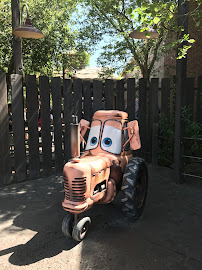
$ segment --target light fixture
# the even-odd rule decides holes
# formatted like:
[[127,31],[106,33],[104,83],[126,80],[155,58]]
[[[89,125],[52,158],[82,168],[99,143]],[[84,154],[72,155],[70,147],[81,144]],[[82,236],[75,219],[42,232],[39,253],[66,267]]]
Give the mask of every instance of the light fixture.
[[159,35],[157,31],[153,29],[149,29],[149,30],[142,31],[142,32],[138,30],[136,30],[132,31],[129,35],[131,38],[138,39],[153,39],[158,37]]
[[24,4],[22,8],[21,15],[21,24],[22,22],[22,18],[23,8],[26,7],[27,15],[26,21],[24,25],[20,25],[20,26],[16,28],[12,31],[13,35],[20,37],[26,38],[39,39],[44,37],[44,34],[39,30],[32,26],[31,21],[29,17],[28,7],[27,4]]

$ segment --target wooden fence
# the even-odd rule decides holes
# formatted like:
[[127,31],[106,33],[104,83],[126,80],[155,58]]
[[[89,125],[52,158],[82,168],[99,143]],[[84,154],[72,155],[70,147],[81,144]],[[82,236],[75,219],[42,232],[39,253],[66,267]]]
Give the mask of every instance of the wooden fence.
[[[121,80],[116,81],[108,79],[103,82],[99,80],[95,80],[92,82],[79,79],[67,79],[61,80],[58,76],[50,79],[45,76],[37,78],[33,75],[26,75],[23,82],[22,76],[15,74],[11,75],[12,109],[12,130],[9,134],[7,92],[6,75],[0,72],[0,185],[6,185],[13,182],[20,182],[27,179],[33,179],[56,173],[61,173],[64,165],[70,157],[70,126],[72,114],[77,115],[79,120],[83,118],[90,121],[95,110],[104,109],[114,109],[127,111],[129,116],[129,120],[134,120],[136,116],[137,97],[139,101],[139,105],[138,116],[142,148],[138,151],[138,155],[150,161],[154,164],[157,164],[158,147],[158,130],[159,112],[163,113],[169,119],[171,110],[174,105],[170,103],[170,96],[172,88],[170,86],[170,80],[166,78],[162,79],[161,88],[159,88],[159,81],[157,78],[151,79],[149,88],[145,79],[137,81],[133,78],[128,79],[127,81]],[[202,77],[199,77],[199,90],[195,92],[198,98],[194,100],[194,79],[187,79],[184,104],[199,104],[195,109],[194,118],[201,123],[202,114],[199,100],[199,96],[202,90]],[[41,115],[41,131],[39,131],[38,122],[38,118],[39,106]],[[52,112],[53,120],[49,117]],[[25,109],[26,111],[26,122],[25,119]]]

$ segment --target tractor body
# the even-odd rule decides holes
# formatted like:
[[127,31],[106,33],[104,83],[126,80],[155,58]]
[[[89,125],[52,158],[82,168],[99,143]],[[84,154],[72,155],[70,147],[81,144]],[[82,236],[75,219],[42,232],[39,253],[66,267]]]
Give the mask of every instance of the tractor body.
[[[65,164],[63,171],[65,197],[62,205],[65,210],[74,215],[74,220],[72,224],[78,223],[78,214],[79,214],[87,210],[97,203],[106,204],[112,201],[117,193],[121,188],[124,189],[122,182],[126,167],[132,158],[133,158],[131,150],[136,150],[141,147],[138,124],[136,120],[128,122],[128,115],[126,112],[116,111],[106,111],[104,110],[95,112],[92,121],[90,129],[89,126],[89,122],[85,120],[81,120],[77,128],[73,127],[72,130],[72,153],[73,157],[69,162]],[[90,130],[86,144],[85,151],[80,157],[79,150],[80,144],[84,139],[85,134],[88,129]],[[80,241],[81,231],[78,238],[78,229],[77,227],[76,237],[72,236],[77,240]],[[69,217],[68,222],[69,223],[63,226],[70,226],[70,219]]]

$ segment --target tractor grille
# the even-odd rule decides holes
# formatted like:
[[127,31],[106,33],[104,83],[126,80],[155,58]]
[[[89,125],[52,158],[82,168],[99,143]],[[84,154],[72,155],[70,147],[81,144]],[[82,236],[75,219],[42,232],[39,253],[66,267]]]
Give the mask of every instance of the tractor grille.
[[70,200],[74,202],[83,202],[85,199],[85,195],[84,195],[86,191],[86,177],[82,178],[74,178],[74,180],[72,182],[71,187],[68,180],[65,176],[64,178],[64,186],[66,199]]

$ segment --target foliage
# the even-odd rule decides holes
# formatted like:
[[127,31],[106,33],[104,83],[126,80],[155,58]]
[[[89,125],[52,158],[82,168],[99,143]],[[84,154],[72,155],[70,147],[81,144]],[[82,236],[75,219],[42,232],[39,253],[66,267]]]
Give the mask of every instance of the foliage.
[[[159,146],[158,161],[160,165],[165,166],[169,166],[173,163],[174,155],[174,123],[169,123],[168,119],[166,118],[164,114],[160,114],[159,121]],[[185,106],[182,110],[182,121],[184,129],[184,133],[183,137],[192,138],[202,138],[202,126],[198,124],[192,120],[191,108]],[[190,139],[183,139],[184,150],[184,154],[188,156],[196,156],[200,157],[202,153],[202,145],[201,141],[194,140]]]
[[[177,1],[162,1],[156,0],[152,1],[144,0],[129,0],[84,0],[83,11],[85,14],[85,18],[82,22],[81,36],[80,36],[87,45],[96,50],[96,45],[105,37],[106,37],[103,43],[103,49],[100,57],[98,60],[98,64],[102,66],[110,66],[121,72],[125,67],[125,72],[131,71],[131,65],[125,65],[133,58],[135,61],[135,65],[139,67],[143,77],[148,78],[150,77],[155,62],[161,55],[160,51],[164,52],[164,51],[177,46],[185,41],[190,42],[189,45],[185,45],[180,52],[179,57],[185,57],[193,39],[186,35],[180,35],[181,31],[183,33],[184,29],[177,27]],[[129,33],[135,29],[142,31],[144,31],[147,40],[134,40],[129,37]],[[158,32],[160,36],[156,39],[150,39],[150,35],[148,31],[150,28],[155,28]],[[168,38],[173,36],[173,33],[177,42],[171,42],[172,46],[168,46],[165,42]],[[199,6],[202,3],[197,2]]]
[[159,136],[158,161],[159,165],[165,166],[169,166],[173,163],[174,153],[174,131],[173,126],[171,126],[167,118],[164,114],[160,114],[159,119]]
[[[26,73],[38,73],[42,75],[52,75],[53,70],[60,71],[64,68],[72,66],[78,67],[81,63],[79,61],[86,65],[89,63],[89,55],[85,53],[81,45],[76,40],[77,31],[74,29],[74,25],[71,19],[72,14],[75,14],[77,10],[77,5],[78,1],[70,0],[30,0],[28,4],[30,18],[34,27],[41,30],[44,34],[45,38],[40,40],[26,39],[22,39],[23,57],[23,71]],[[11,5],[10,1],[3,0],[1,1],[0,28],[1,33],[0,46],[0,68],[9,73],[8,67],[12,68],[12,42],[11,11]],[[72,64],[72,59],[67,57],[69,51],[74,51],[75,56]],[[23,12],[23,22],[25,21],[27,13]],[[21,8],[25,2],[24,1],[20,1]]]
[[[184,125],[184,136],[188,138],[202,138],[202,126],[192,121],[191,116],[192,116],[190,107],[184,107],[182,110],[182,118]],[[184,151],[185,155],[192,156],[201,156],[202,154],[202,143],[199,141],[195,140],[191,140],[185,139],[184,142]]]
[[7,71],[10,70],[11,59],[12,53],[12,38],[11,31],[12,27],[11,22],[11,12],[10,1],[2,0],[0,2],[0,69],[3,70]]

